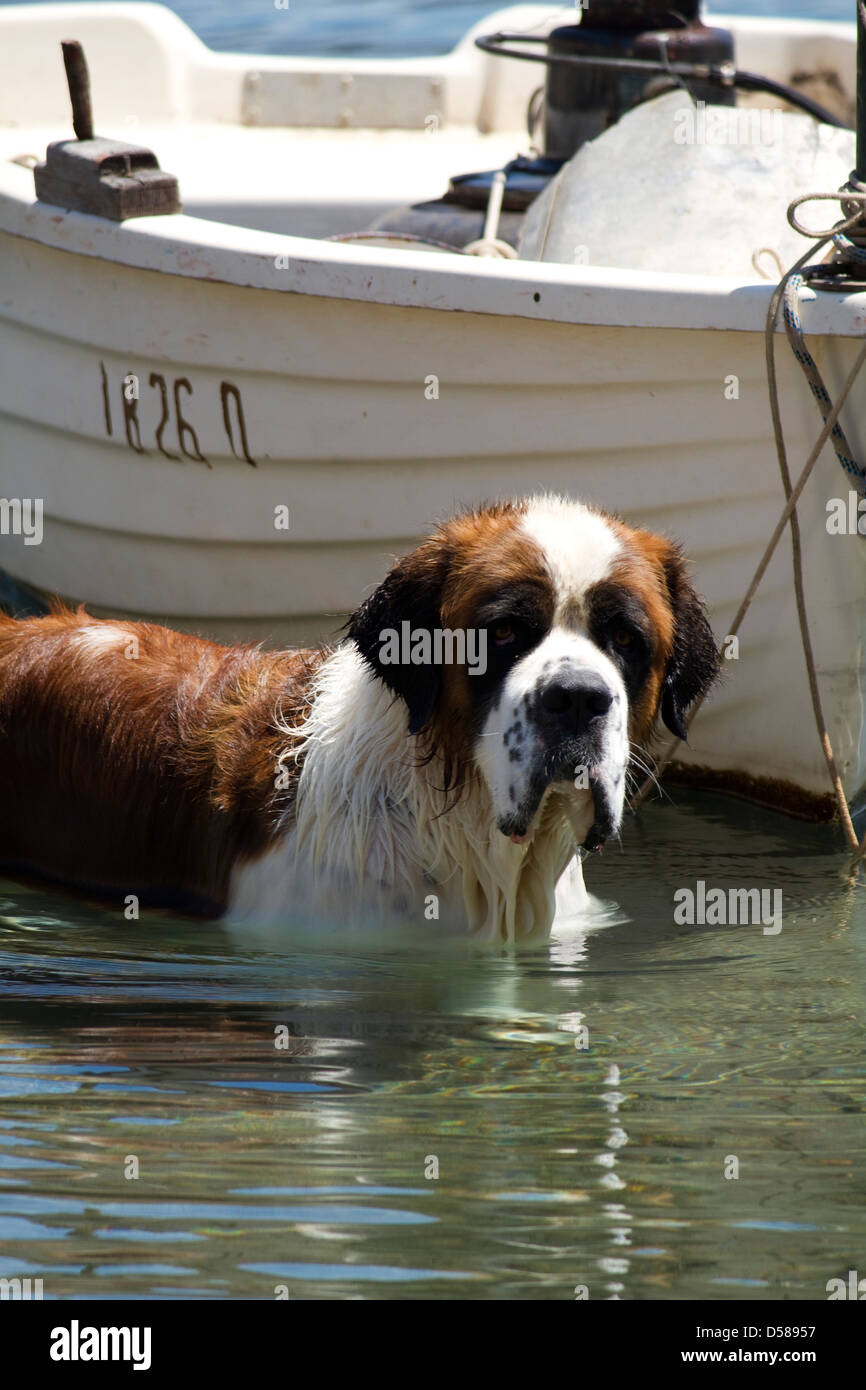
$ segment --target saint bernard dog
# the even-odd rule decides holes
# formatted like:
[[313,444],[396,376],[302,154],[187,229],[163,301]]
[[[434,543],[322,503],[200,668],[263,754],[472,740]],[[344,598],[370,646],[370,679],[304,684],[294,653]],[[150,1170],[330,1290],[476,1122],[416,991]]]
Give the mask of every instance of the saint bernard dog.
[[[222,645],[147,623],[103,620],[60,607],[41,619],[0,618],[0,866],[8,874],[48,880],[119,903],[134,893],[141,903],[219,917],[231,923],[425,920],[425,904],[435,901],[437,923],[498,942],[548,933],[556,915],[556,886],[580,847],[597,850],[620,828],[631,749],[650,740],[658,714],[672,732],[683,737],[685,712],[717,675],[716,644],[680,552],[672,542],[576,501],[544,495],[458,514],[394,567],[348,622],[346,639],[333,650],[274,651]],[[566,878],[582,886],[579,861]],[[474,633],[475,645],[452,639]]]

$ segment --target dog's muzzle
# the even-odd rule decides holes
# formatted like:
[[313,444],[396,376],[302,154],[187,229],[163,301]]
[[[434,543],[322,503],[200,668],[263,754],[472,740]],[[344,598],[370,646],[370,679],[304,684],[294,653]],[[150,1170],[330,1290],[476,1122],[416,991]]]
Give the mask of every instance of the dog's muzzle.
[[586,806],[578,792],[590,793],[594,810],[593,822],[583,838],[583,849],[596,852],[618,830],[622,812],[625,744],[620,758],[609,745],[619,697],[600,673],[588,669],[561,669],[540,687],[527,714],[537,752],[520,803],[499,821],[499,829],[517,844],[529,840],[532,822],[549,787],[562,790],[567,809]]

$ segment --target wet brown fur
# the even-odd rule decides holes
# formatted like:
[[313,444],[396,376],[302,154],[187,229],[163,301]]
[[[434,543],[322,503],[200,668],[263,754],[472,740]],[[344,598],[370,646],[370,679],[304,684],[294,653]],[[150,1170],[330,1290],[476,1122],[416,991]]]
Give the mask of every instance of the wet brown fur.
[[[288,740],[274,723],[277,710],[290,726],[303,718],[310,682],[324,655],[315,651],[264,652],[254,647],[228,648],[148,623],[104,621],[59,607],[46,617],[15,621],[0,615],[0,863],[7,871],[32,874],[106,894],[216,914],[226,907],[230,872],[237,861],[260,854],[274,839],[279,810],[291,807],[299,770],[290,759],[278,791],[276,763]],[[118,640],[99,650],[83,644],[79,634],[118,633]]]

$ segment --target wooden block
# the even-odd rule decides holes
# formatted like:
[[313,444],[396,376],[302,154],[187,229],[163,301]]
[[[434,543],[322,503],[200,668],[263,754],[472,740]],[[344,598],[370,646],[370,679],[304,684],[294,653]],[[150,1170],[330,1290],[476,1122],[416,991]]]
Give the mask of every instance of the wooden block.
[[182,207],[177,178],[161,170],[153,152],[143,147],[96,137],[92,139],[53,142],[48,147],[45,163],[37,165],[34,170],[36,194],[40,201],[118,221],[140,216],[150,216],[180,212]]

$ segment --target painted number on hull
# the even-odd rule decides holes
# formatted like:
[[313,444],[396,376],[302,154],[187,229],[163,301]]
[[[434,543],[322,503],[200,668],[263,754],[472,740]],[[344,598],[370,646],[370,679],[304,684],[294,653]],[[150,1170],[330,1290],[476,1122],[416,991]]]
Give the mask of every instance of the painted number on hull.
[[[186,458],[212,466],[202,451],[194,427],[183,411],[193,394],[193,388],[187,376],[168,380],[159,372],[150,372],[147,385],[156,394],[160,415],[154,434],[154,446],[164,457],[176,461]],[[221,381],[220,386],[220,400],[224,430],[234,457],[256,467],[256,460],[250,455],[243,407],[239,388],[230,381]],[[137,453],[146,454],[150,451],[143,444],[138,409],[141,389],[139,376],[128,372],[120,382],[120,402],[127,445]],[[108,375],[104,363],[100,362],[103,407],[106,433],[111,438],[114,433]],[[173,451],[167,439],[167,431],[177,439],[177,451]]]

